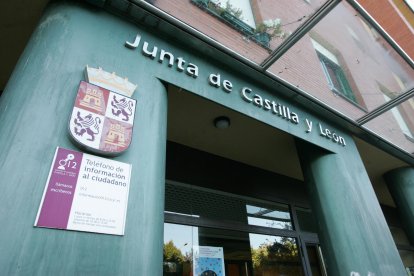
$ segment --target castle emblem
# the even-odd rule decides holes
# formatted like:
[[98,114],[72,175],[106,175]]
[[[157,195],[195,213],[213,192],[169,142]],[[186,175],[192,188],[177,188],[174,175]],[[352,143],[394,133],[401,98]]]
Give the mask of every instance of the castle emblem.
[[131,142],[136,104],[136,100],[129,97],[137,87],[126,80],[118,77],[113,73],[111,74],[100,69],[86,67],[86,78],[89,82],[81,81],[79,87],[69,124],[69,128],[71,136],[76,143],[87,150],[104,155],[118,155],[127,149]]
[[103,105],[104,101],[103,96],[103,92],[97,89],[86,88],[85,95],[80,101],[80,105],[86,107],[88,107],[95,110],[99,112],[102,112],[104,107]]
[[126,142],[125,138],[126,128],[119,124],[110,124],[110,129],[107,136],[106,135],[105,142],[106,144],[122,146],[125,146],[125,142]]

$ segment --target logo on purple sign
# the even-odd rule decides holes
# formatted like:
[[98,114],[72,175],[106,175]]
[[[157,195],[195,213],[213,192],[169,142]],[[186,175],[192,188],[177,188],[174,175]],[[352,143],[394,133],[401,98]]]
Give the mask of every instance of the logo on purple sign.
[[127,149],[131,142],[135,111],[136,100],[90,83],[82,81],[79,86],[78,92],[73,109],[69,125],[70,132],[73,139],[82,146],[92,151],[106,155],[116,155],[121,153]]
[[[62,159],[60,159],[58,163],[59,165],[57,169],[62,170],[66,170],[66,165],[67,167],[68,162],[70,162],[70,161],[75,159],[75,155],[71,153],[69,154],[67,154],[66,158]],[[71,168],[76,168],[76,164],[74,161],[74,167]],[[70,163],[69,164],[69,169],[70,167]]]

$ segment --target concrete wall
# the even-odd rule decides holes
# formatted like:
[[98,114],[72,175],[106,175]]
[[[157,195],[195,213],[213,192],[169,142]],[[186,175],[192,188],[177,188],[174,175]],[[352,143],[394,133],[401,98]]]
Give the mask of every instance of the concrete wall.
[[[332,253],[325,256],[336,275],[349,275],[353,272],[364,274],[371,272],[377,275],[399,275],[403,268],[391,236],[352,138],[341,129],[329,123],[329,118],[322,118],[278,95],[278,85],[269,90],[265,84],[257,82],[257,73],[247,68],[243,74],[235,74],[230,66],[204,55],[202,49],[198,52],[187,47],[187,42],[174,41],[157,29],[158,24],[137,26],[110,15],[103,11],[79,4],[57,3],[49,8],[31,39],[8,84],[0,103],[0,173],[2,177],[0,199],[1,246],[0,266],[6,275],[161,275],[162,251],[167,95],[162,82],[167,82],[287,132],[308,144],[304,151],[310,153],[305,166],[313,166],[320,154],[316,147],[324,149],[330,157],[315,165],[322,173],[327,165],[328,171],[320,178],[307,177],[315,187],[319,186],[326,191],[312,196],[321,226],[320,236],[327,251]],[[56,146],[77,149],[68,138],[67,125],[79,82],[83,79],[83,72],[86,64],[93,67],[101,66],[106,70],[128,78],[139,86],[133,98],[138,100],[133,139],[129,151],[113,159],[132,164],[132,176],[125,233],[123,237],[32,227]],[[298,115],[298,121],[294,122],[272,112],[259,104],[258,100],[250,102],[241,92],[246,86],[250,89],[248,97],[274,101]],[[209,84],[209,74],[219,74],[233,84],[231,92]],[[165,61],[158,62],[161,49],[185,60],[185,66],[174,59],[170,68]],[[327,129],[340,135],[346,143],[341,144],[327,137]],[[124,46],[126,40],[133,42],[138,32],[141,36],[139,44],[131,49]],[[148,52],[157,49],[154,60],[142,53],[146,41]],[[331,185],[329,181],[337,169],[343,171]],[[196,66],[197,74],[187,70]],[[310,121],[314,127],[309,130]]]

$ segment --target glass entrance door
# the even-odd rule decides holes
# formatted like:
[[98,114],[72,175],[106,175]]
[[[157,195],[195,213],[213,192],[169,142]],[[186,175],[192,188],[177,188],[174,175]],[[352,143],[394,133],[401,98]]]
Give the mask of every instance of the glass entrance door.
[[[177,275],[183,276],[196,275],[212,275],[243,276],[255,275],[259,276],[282,275],[305,275],[299,252],[298,242],[295,238],[241,232],[237,231],[175,224],[165,223],[164,248],[164,275]],[[215,250],[219,248],[223,252],[222,256],[211,257],[207,256],[194,256],[194,251],[201,249]]]
[[[325,275],[318,272],[314,257],[315,250],[312,245],[300,242],[304,238],[315,237],[316,233],[312,235],[301,234],[296,218],[292,216],[290,204],[263,201],[208,189],[177,183],[166,183],[166,192],[164,238],[164,275],[189,276],[201,275],[254,276],[289,275],[297,276],[308,275]],[[312,240],[317,243],[317,238]]]

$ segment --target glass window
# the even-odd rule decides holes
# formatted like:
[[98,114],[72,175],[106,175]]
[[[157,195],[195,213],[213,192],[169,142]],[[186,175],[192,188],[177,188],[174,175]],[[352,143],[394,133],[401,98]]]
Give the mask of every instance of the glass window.
[[[251,40],[264,47],[269,49],[271,39],[275,37],[283,38],[287,35],[283,31],[281,19],[277,18],[264,20],[261,20],[262,17],[258,12],[257,17],[262,21],[257,24],[256,25],[255,16],[253,12],[251,4],[249,0],[229,0],[225,1],[217,0],[191,0],[194,4],[205,10],[209,13],[221,19],[240,33],[244,35],[244,39],[249,41]],[[256,9],[258,11],[258,3],[255,1]]]
[[290,215],[289,210],[287,205],[281,204],[276,205],[272,208],[268,208],[246,204],[246,208],[248,216],[248,224],[253,225],[262,226],[281,229],[289,229],[289,230],[293,229]]
[[220,8],[229,13],[238,19],[244,22],[253,28],[257,27],[256,26],[250,2],[249,0],[229,0],[225,1],[221,0],[211,0],[213,3],[220,6]]
[[[317,53],[317,55],[322,66],[323,72],[327,80],[330,90],[339,95],[345,96],[348,99],[356,103],[356,99],[351,87],[336,55],[334,54],[319,43],[311,38],[311,42]],[[351,34],[355,34],[352,31]]]
[[[410,138],[413,138],[413,136],[409,127],[403,118],[403,117],[399,109],[397,108],[392,108],[391,111],[400,128],[404,135],[405,135]],[[386,101],[390,101],[391,99],[386,95],[384,95],[384,97]]]
[[[399,147],[404,150],[410,154],[414,154],[414,140],[412,136],[414,132],[414,98],[411,98],[379,116],[368,122],[362,125],[372,131],[378,135]],[[386,100],[386,97],[383,98]]]
[[166,184],[166,204],[165,209],[166,213],[178,214],[182,216],[193,217],[204,219],[213,219],[217,221],[225,221],[242,226],[245,225],[251,225],[288,230],[292,230],[293,226],[289,208],[287,204],[266,202],[229,194],[227,193],[183,185]]
[[344,96],[350,100],[356,103],[356,100],[345,74],[339,64],[334,62],[328,58],[324,55],[318,52],[318,56],[322,66],[323,70],[328,82],[330,88],[333,92]]

